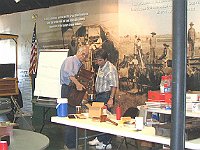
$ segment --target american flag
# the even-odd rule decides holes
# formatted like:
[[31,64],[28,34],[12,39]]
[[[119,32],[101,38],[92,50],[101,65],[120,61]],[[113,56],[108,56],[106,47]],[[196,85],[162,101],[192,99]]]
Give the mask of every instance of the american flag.
[[36,33],[36,24],[35,22],[33,33],[32,39],[31,52],[30,62],[29,75],[31,75],[36,74],[37,70],[38,56],[37,42]]

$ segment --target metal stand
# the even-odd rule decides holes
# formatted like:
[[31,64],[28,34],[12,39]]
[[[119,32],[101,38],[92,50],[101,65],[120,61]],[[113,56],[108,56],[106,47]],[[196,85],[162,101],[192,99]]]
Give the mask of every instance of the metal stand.
[[41,133],[42,132],[45,125],[46,119],[47,121],[47,114],[50,109],[51,108],[47,108],[47,110],[44,106],[43,109],[43,123],[41,128],[39,132]]
[[14,121],[13,121],[14,123],[17,119],[15,118],[21,117],[25,122],[28,127],[31,131],[35,131],[35,130],[32,125],[29,124],[29,123],[24,116],[25,114],[21,109],[15,98],[12,96],[11,95],[11,99],[13,103],[16,108],[16,110],[14,116]]
[[128,145],[130,145],[138,149],[138,145],[136,139],[135,141],[135,145],[131,143],[128,142],[126,137],[123,137],[123,138],[117,149],[118,150],[120,150],[121,147],[124,142],[125,142],[126,148],[128,150]]
[[[88,139],[102,135],[106,134],[104,133],[99,133],[92,135],[88,136],[90,135],[87,135],[87,129],[84,129],[84,137],[79,137],[79,129],[80,128],[76,127],[76,150],[78,150],[79,144],[79,140],[84,140],[84,148],[82,149],[87,150],[88,148],[87,139],[88,141]],[[109,143],[110,145],[110,142]]]

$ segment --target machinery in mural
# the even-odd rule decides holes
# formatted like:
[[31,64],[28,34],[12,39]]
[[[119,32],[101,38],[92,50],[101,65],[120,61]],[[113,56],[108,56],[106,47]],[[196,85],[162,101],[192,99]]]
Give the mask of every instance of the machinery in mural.
[[[157,39],[157,46],[155,50],[155,57],[153,62],[151,61],[151,57],[149,45],[149,41],[150,37],[146,36],[140,37],[140,41],[141,41],[143,46],[141,46],[139,54],[137,46],[132,48],[132,53],[124,56],[122,60],[120,60],[118,68],[119,68],[119,74],[121,75],[120,79],[121,81],[120,85],[121,85],[120,89],[124,91],[140,92],[144,93],[150,90],[159,90],[159,87],[162,75],[167,75],[172,74],[172,39],[169,35],[164,36],[158,35],[156,41]],[[198,46],[200,42],[197,37],[198,42],[194,48],[195,54],[192,58],[188,51],[187,64],[187,90],[198,91],[200,90],[199,84],[200,80],[200,55]],[[127,36],[122,40],[127,39]],[[129,40],[129,45],[132,42]],[[135,36],[136,38],[139,36]]]
[[[95,49],[100,48],[108,49],[109,59],[113,64],[117,66],[119,72],[120,90],[124,91],[128,91],[131,93],[145,93],[149,90],[158,90],[160,83],[162,75],[167,75],[172,73],[172,36],[168,34],[164,35],[158,35],[154,32],[150,33],[153,35],[156,35],[156,45],[153,55],[151,51],[150,41],[152,37],[150,35],[127,35],[119,39],[113,35],[113,33],[107,28],[105,28],[100,25],[90,25],[86,26],[82,26],[76,29],[72,27],[65,29],[61,29],[63,35],[67,32],[67,36],[63,36],[63,45],[60,46],[60,48],[69,48],[69,55],[74,55],[80,45],[84,45],[86,44],[90,46],[90,54],[89,61],[85,63],[86,69],[91,70],[97,72],[98,67],[95,63]],[[200,84],[192,84],[199,82],[200,73],[200,67],[199,65],[200,61],[198,43],[200,43],[199,39],[197,34],[196,43],[194,47],[195,51],[195,55],[192,57],[190,57],[190,53],[188,53],[187,63],[188,67],[187,78],[187,90],[200,90],[198,86]]]

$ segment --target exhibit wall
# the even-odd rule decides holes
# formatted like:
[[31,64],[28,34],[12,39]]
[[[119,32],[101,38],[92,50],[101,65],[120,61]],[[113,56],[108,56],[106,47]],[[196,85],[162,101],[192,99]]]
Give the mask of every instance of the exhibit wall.
[[[111,59],[118,69],[120,81],[119,90],[131,93],[144,93],[150,90],[158,90],[161,76],[165,74],[171,74],[170,65],[165,63],[172,59],[172,0],[108,0],[89,0],[83,2],[68,4],[47,8],[5,15],[0,16],[0,33],[19,34],[18,47],[18,68],[19,88],[21,89],[24,102],[27,107],[25,108],[28,112],[32,110],[31,105],[32,94],[31,90],[31,81],[28,74],[33,28],[36,21],[36,31],[38,43],[38,50],[53,49],[69,49],[71,45],[72,37],[75,37],[75,42],[78,46],[86,44],[90,45],[90,62],[85,64],[86,68],[95,71],[93,57],[96,48],[100,47],[109,39],[115,48],[109,51]],[[189,34],[190,27],[194,28],[190,32],[191,41],[188,41],[188,49],[187,53],[188,59],[188,78],[191,84],[199,82],[200,42],[200,24],[198,20],[200,11],[200,2],[197,0],[188,0],[188,25],[187,29]],[[11,63],[15,62],[15,56],[12,56],[14,44],[2,41],[0,43],[1,63]],[[200,90],[199,86],[191,87],[193,86],[188,84],[188,89],[193,90]],[[74,49],[68,53],[73,56]],[[4,59],[8,57],[10,59]]]

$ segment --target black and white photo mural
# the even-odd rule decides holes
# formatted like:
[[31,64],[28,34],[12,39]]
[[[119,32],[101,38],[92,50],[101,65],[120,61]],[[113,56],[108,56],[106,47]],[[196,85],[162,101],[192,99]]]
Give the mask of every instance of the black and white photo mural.
[[[109,60],[118,68],[120,84],[119,87],[121,91],[132,93],[147,93],[148,90],[159,90],[160,81],[162,75],[168,75],[172,73],[172,65],[173,61],[172,54],[173,50],[172,39],[172,0],[108,0],[97,0],[89,1],[90,0],[77,3],[68,4],[42,9],[33,10],[14,14],[0,16],[0,31],[3,33],[14,33],[19,35],[19,69],[28,70],[29,66],[30,51],[32,34],[34,23],[32,19],[33,14],[37,14],[37,28],[38,48],[43,50],[48,49],[69,49],[69,55],[75,55],[78,46],[85,44],[90,45],[90,59],[85,65],[87,69],[96,71],[95,58],[95,50],[100,47],[105,48],[109,54]],[[200,24],[199,20],[200,8],[200,0],[188,0],[188,12],[187,29],[188,33],[187,46],[187,90],[200,91]],[[1,49],[1,54],[4,49]]]

